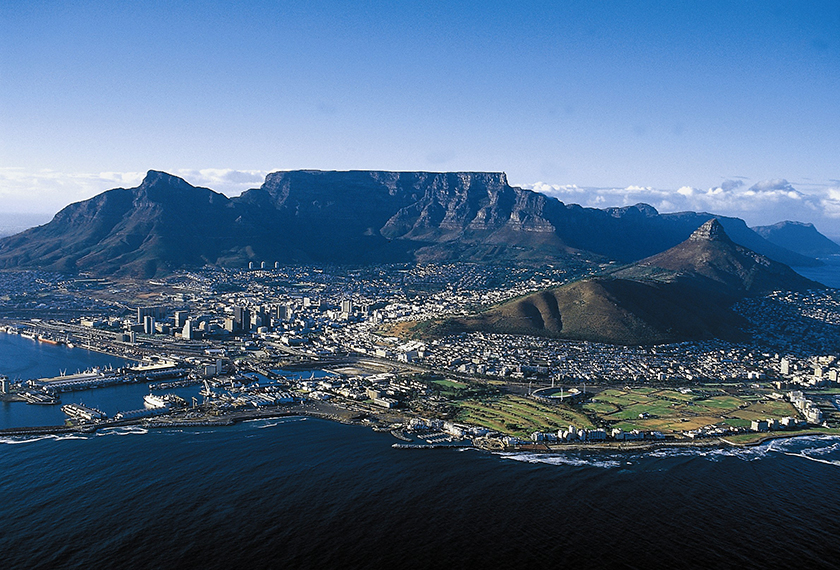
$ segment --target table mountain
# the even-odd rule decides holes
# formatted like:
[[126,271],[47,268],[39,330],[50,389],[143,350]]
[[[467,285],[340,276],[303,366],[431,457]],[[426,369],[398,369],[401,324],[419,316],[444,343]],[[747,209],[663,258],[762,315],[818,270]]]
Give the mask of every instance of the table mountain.
[[836,243],[818,231],[813,224],[791,221],[784,221],[770,226],[760,226],[752,228],[757,234],[776,245],[806,256],[819,257],[840,254],[840,244]]
[[[341,172],[305,170],[269,173],[264,184],[233,199],[206,188],[195,187],[178,177],[151,170],[137,188],[110,190],[88,200],[66,206],[49,223],[0,240],[0,268],[40,268],[67,272],[86,271],[98,274],[149,277],[177,269],[213,264],[242,268],[250,261],[293,263],[387,263],[416,261],[559,262],[574,256],[627,263],[658,253],[684,240],[700,224],[714,216],[704,213],[661,214],[648,205],[604,209],[586,208],[509,185],[504,173],[460,172],[443,173],[360,171]],[[751,231],[741,219],[721,217],[721,222],[736,241],[775,260],[804,265],[818,262],[773,244]]]

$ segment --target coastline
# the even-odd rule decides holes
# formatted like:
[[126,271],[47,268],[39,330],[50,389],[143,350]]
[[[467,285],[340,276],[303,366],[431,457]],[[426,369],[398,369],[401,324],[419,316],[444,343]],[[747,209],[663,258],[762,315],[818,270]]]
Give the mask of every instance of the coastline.
[[[224,426],[254,419],[267,419],[275,417],[306,416],[353,425],[372,426],[379,431],[390,431],[400,443],[399,448],[423,448],[454,447],[450,444],[425,444],[401,437],[387,426],[400,423],[407,425],[409,418],[398,411],[363,410],[364,421],[358,411],[336,404],[320,402],[306,402],[299,406],[235,411],[219,416],[205,416],[195,419],[182,418],[177,415],[125,420],[109,420],[94,424],[21,427],[0,429],[0,436],[24,436],[53,435],[73,433],[93,433],[99,430],[116,427],[137,426],[147,428]],[[741,434],[728,437],[715,437],[699,439],[676,438],[671,435],[668,439],[656,440],[552,443],[536,443],[526,442],[511,446],[505,446],[497,439],[476,438],[461,440],[478,449],[494,452],[527,453],[562,453],[566,451],[616,451],[641,452],[670,447],[682,448],[743,447],[757,446],[772,440],[824,435],[840,437],[840,429],[820,430],[814,428],[792,432],[783,431]],[[116,351],[103,347],[87,344],[74,347],[118,358],[128,358]],[[7,402],[24,402],[23,398],[16,394],[1,394],[0,400]]]
[[[92,434],[103,429],[135,426],[147,429],[214,427],[232,426],[241,422],[286,417],[310,417],[350,425],[372,427],[383,432],[383,427],[377,423],[373,427],[353,416],[338,414],[343,409],[333,406],[328,409],[305,404],[291,408],[240,411],[214,418],[210,417],[196,419],[157,417],[153,419],[144,418],[125,420],[113,420],[89,424],[75,425],[26,427],[0,429],[0,437],[17,437],[74,434]],[[713,438],[686,441],[670,440],[627,442],[572,443],[556,445],[536,444],[525,444],[513,447],[502,447],[483,445],[479,438],[464,441],[459,444],[442,444],[410,443],[401,437],[393,436],[401,441],[391,446],[396,449],[429,449],[470,447],[496,453],[536,453],[555,454],[567,451],[599,451],[636,452],[667,448],[698,448],[755,447],[772,440],[825,435],[840,437],[840,433],[810,429],[802,432],[779,432],[765,434],[753,441],[741,442],[731,441],[725,438]]]

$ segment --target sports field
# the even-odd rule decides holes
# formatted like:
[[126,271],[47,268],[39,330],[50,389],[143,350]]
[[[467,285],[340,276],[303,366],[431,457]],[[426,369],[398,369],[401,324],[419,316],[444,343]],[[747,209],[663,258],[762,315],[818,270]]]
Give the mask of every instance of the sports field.
[[555,432],[559,429],[573,425],[578,428],[593,428],[593,424],[587,416],[563,404],[545,404],[522,396],[506,395],[501,397],[481,400],[465,400],[455,403],[459,408],[458,421],[474,425],[479,425],[499,432],[526,438],[534,431]]
[[744,396],[728,394],[722,390],[702,391],[697,392],[647,388],[609,389],[599,393],[583,406],[583,410],[614,427],[626,430],[634,429],[666,432],[690,430],[713,424],[737,427],[748,425],[753,419],[782,418],[789,416],[798,417],[791,403],[753,396]]

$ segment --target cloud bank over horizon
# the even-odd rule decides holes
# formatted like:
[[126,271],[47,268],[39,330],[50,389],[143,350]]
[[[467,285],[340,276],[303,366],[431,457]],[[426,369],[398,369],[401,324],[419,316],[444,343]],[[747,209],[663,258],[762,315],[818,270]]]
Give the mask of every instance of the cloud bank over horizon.
[[[657,188],[652,186],[632,185],[621,187],[594,187],[571,184],[560,185],[541,182],[514,185],[540,192],[568,203],[597,208],[620,207],[643,203],[650,204],[660,212],[703,211],[721,215],[743,218],[750,226],[767,225],[786,220],[814,223],[819,231],[836,239],[840,237],[840,181],[792,183],[785,179],[768,179],[750,183],[744,177],[732,177],[711,188],[703,189],[687,185],[674,189]],[[4,214],[25,214],[52,215],[71,203],[88,199],[107,190],[120,187],[129,188],[138,186],[146,173],[141,171],[123,172],[68,173],[50,170],[29,171],[21,168],[0,168],[0,203]],[[166,171],[183,178],[192,185],[206,187],[230,197],[239,196],[243,191],[260,186],[268,173],[280,170],[244,170],[225,168],[175,169]]]
[[715,187],[704,189],[688,186],[672,189],[633,185],[624,187],[585,187],[572,184],[560,185],[541,182],[519,185],[559,199],[564,202],[595,208],[620,207],[643,203],[649,204],[661,212],[697,211],[742,218],[751,226],[767,225],[786,220],[813,223],[821,232],[834,237],[840,237],[840,181],[833,180],[825,183],[792,183],[785,179],[765,179],[748,186],[743,178],[734,178],[725,180]]

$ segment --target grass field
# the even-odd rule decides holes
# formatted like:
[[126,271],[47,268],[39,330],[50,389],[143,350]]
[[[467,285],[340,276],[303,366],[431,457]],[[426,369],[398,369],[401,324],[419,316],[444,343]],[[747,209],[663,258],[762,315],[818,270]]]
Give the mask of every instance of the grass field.
[[626,430],[636,429],[668,432],[691,430],[714,424],[738,427],[749,425],[751,420],[771,418],[796,417],[797,413],[789,402],[763,399],[761,395],[735,396],[716,389],[709,392],[690,392],[684,393],[674,390],[647,388],[621,390],[617,389],[604,390],[583,406],[584,410],[615,427]]
[[[625,430],[659,431],[669,433],[692,430],[711,425],[724,425],[734,427],[750,426],[751,420],[773,418],[798,417],[791,403],[763,398],[761,394],[734,394],[718,388],[682,392],[671,389],[646,388],[605,389],[581,406],[557,403],[545,403],[522,396],[504,395],[477,396],[472,394],[452,403],[458,409],[457,420],[469,424],[482,426],[498,432],[527,438],[533,431],[554,432],[571,424],[579,428],[591,428],[602,425]],[[434,383],[446,390],[458,390],[466,385],[456,381],[435,379]]]
[[434,380],[433,383],[439,385],[443,387],[448,388],[462,389],[467,388],[467,384],[460,382],[452,380]]
[[579,428],[590,428],[594,427],[590,419],[584,415],[562,404],[545,404],[520,396],[507,395],[498,398],[479,400],[466,400],[456,403],[460,409],[458,420],[466,423],[483,426],[493,430],[521,437],[527,437],[534,431],[554,432],[571,424]]

